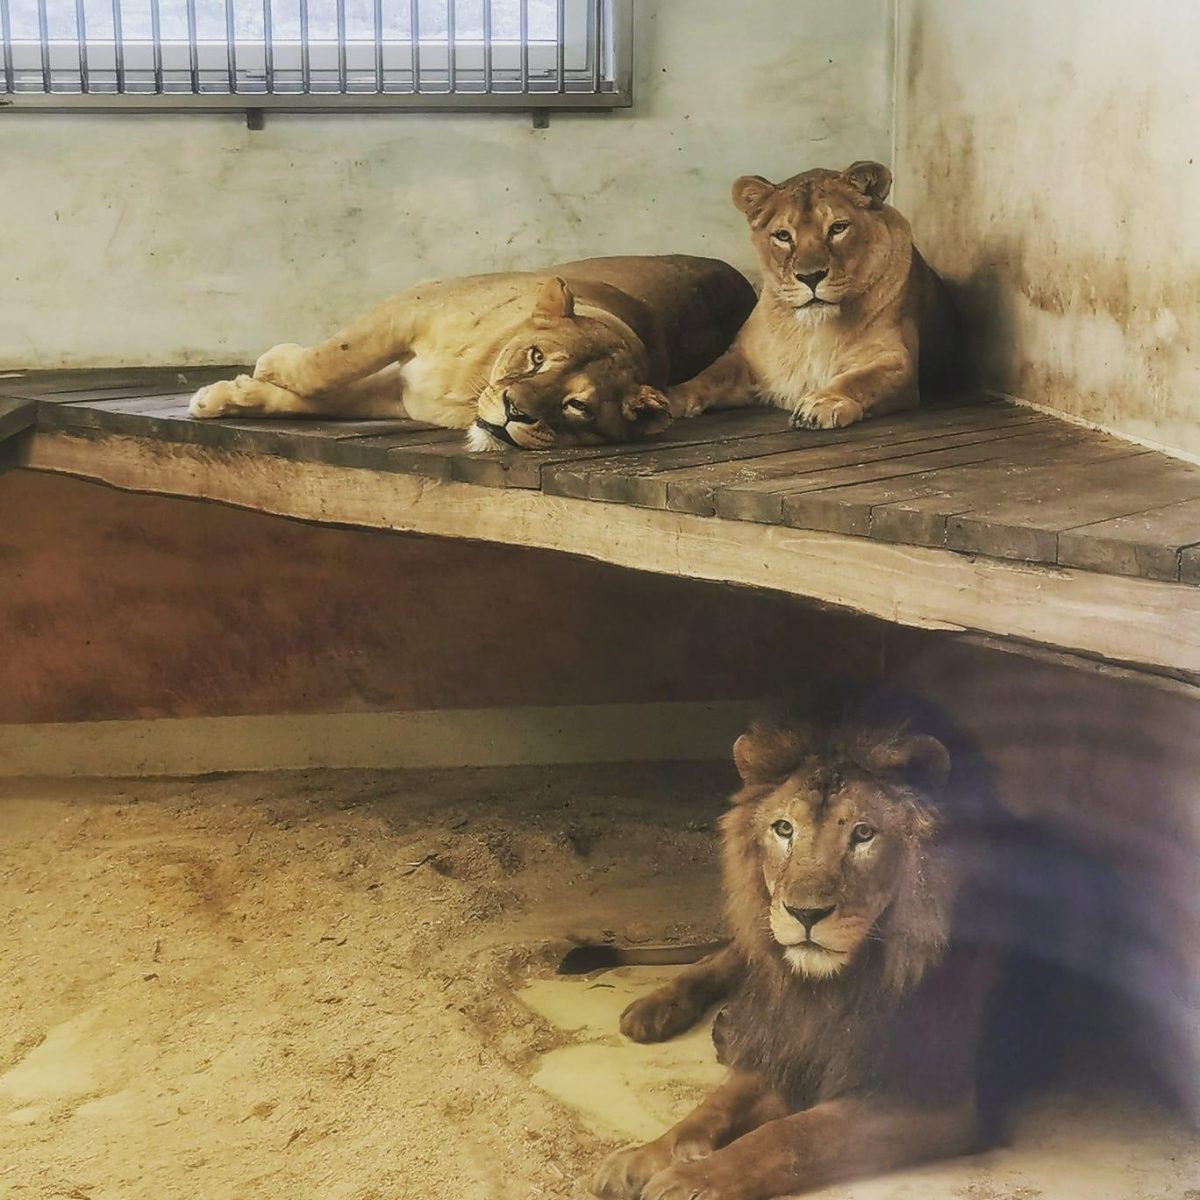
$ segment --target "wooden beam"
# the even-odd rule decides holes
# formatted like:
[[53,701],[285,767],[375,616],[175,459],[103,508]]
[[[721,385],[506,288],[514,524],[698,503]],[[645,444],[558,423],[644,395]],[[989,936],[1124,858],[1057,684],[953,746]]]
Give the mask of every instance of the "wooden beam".
[[961,631],[1004,637],[1141,668],[1193,682],[1200,681],[1200,590],[1177,584],[1055,567],[1036,566],[824,532],[740,522],[552,496],[528,489],[489,489],[442,479],[341,468],[326,464],[125,437],[87,436],[47,431],[34,434],[22,451],[22,466],[80,476],[125,489],[205,499],[315,522],[395,530],[557,550],[640,570],[770,589],[922,629]]

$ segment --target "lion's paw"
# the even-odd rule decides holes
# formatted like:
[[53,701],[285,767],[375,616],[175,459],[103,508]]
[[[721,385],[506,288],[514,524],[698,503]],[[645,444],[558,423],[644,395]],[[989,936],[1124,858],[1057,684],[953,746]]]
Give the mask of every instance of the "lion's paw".
[[253,374],[254,379],[269,383],[300,395],[306,394],[300,359],[306,352],[303,346],[295,344],[279,344],[269,349],[257,359]]
[[665,988],[635,1000],[621,1013],[619,1025],[621,1033],[631,1040],[640,1043],[647,1043],[664,1041],[692,1027],[700,1015],[696,1013],[693,1006],[671,988]]
[[862,404],[852,398],[829,392],[815,392],[803,398],[792,413],[790,424],[795,428],[818,429],[832,429],[845,427],[863,420],[864,412]]
[[698,1161],[689,1163],[678,1163],[667,1168],[650,1179],[641,1192],[640,1200],[739,1200],[745,1193],[737,1189],[735,1181],[723,1182],[716,1177],[718,1173],[711,1170],[708,1161]]
[[671,1165],[673,1158],[670,1146],[663,1139],[648,1144],[629,1147],[610,1153],[592,1177],[590,1186],[595,1195],[611,1200],[638,1200],[648,1182]]
[[247,407],[245,396],[244,381],[249,383],[249,377],[243,375],[229,381],[222,381],[200,388],[191,398],[188,408],[189,415],[193,418],[202,419],[216,418],[245,411]]

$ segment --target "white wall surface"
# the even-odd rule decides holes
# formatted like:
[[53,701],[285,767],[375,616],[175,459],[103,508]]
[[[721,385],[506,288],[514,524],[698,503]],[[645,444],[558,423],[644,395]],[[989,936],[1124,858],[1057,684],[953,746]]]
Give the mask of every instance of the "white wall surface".
[[274,342],[314,340],[381,297],[422,278],[541,265],[590,254],[689,252],[723,257],[750,271],[753,261],[742,220],[727,200],[730,180],[746,171],[780,177],[817,165],[843,166],[860,157],[888,158],[891,139],[892,0],[637,0],[636,108],[613,115],[554,116],[547,130],[534,130],[527,115],[269,116],[262,132],[249,132],[240,116],[79,116],[0,113],[0,365],[33,367],[247,361]]
[[1200,5],[1194,0],[899,0],[897,203],[913,222],[919,245],[934,266],[962,286],[987,385],[1193,456],[1200,454],[1200,52]]

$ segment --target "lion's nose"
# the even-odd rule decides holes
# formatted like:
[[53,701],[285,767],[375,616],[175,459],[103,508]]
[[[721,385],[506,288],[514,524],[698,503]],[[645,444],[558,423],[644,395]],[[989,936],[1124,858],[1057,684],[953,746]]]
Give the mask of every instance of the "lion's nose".
[[796,273],[795,277],[798,281],[807,285],[815,293],[816,288],[821,281],[829,274],[827,268],[806,274],[802,273]]
[[801,908],[785,905],[786,911],[794,918],[803,925],[807,934],[811,936],[813,927],[834,912],[836,905],[822,908]]

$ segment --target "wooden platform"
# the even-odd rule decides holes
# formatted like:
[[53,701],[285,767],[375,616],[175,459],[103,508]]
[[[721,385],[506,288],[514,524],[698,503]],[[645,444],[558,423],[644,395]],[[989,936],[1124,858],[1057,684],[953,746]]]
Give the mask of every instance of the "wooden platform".
[[0,439],[18,434],[17,462],[37,469],[60,470],[128,488],[210,498],[308,519],[552,547],[644,569],[769,587],[913,625],[971,631],[1080,653],[1193,681],[1200,677],[1200,468],[1000,401],[973,400],[823,433],[793,431],[774,409],[717,414],[675,425],[660,439],[634,446],[477,454],[465,452],[461,434],[408,422],[191,421],[185,403],[196,386],[237,369],[67,372],[0,377]]

